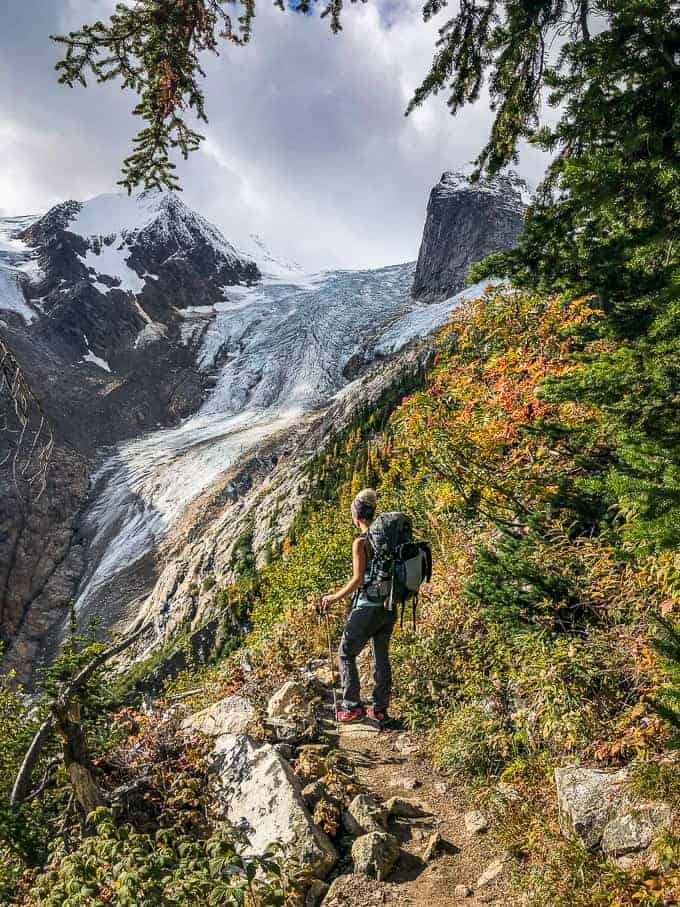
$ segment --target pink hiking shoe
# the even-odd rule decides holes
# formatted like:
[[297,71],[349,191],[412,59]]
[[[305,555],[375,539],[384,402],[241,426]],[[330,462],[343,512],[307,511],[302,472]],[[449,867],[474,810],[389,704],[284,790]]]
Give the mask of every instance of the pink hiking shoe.
[[337,710],[336,717],[337,721],[343,723],[349,723],[361,719],[364,714],[364,710],[362,706],[357,706],[352,709],[346,710],[341,708]]
[[378,710],[375,710],[373,706],[368,706],[366,713],[368,718],[373,720],[379,723],[382,723],[388,720],[388,716],[386,712]]

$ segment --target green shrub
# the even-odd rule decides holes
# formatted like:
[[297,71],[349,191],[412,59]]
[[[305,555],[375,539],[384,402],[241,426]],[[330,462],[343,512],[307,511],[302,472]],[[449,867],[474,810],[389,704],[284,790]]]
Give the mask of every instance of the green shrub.
[[45,870],[38,874],[31,888],[27,903],[44,907],[102,907],[114,903],[120,907],[137,907],[140,903],[153,907],[194,907],[198,902],[209,905],[240,904],[262,907],[291,904],[301,877],[285,865],[279,857],[246,860],[238,853],[244,842],[226,824],[220,824],[206,837],[197,837],[177,827],[163,827],[152,833],[139,833],[129,824],[118,825],[108,810],[101,809],[96,817],[94,835],[83,840],[76,850],[71,852],[61,844],[56,847]]

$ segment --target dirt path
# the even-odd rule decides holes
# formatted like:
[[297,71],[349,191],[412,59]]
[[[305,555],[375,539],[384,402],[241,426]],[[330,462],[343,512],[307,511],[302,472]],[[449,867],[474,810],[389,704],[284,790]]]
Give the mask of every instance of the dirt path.
[[[339,748],[353,764],[359,781],[366,790],[382,801],[395,795],[420,803],[431,816],[425,819],[390,818],[388,829],[399,838],[404,854],[387,881],[379,882],[356,876],[343,885],[341,904],[356,907],[372,905],[412,905],[416,907],[442,907],[446,905],[511,904],[506,868],[496,880],[476,891],[476,882],[487,868],[499,858],[482,835],[467,833],[463,817],[465,812],[475,808],[475,804],[457,802],[454,788],[435,773],[425,759],[419,758],[417,737],[394,731],[378,731],[362,723],[340,727]],[[433,858],[427,864],[421,859],[428,842],[435,831],[440,834],[442,841]],[[455,897],[458,885],[468,886],[474,893],[462,898]]]

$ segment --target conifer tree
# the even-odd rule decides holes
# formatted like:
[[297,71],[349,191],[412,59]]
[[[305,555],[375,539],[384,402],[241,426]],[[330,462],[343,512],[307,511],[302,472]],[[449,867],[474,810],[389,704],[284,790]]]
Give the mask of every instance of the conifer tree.
[[667,681],[660,694],[652,703],[657,713],[671,726],[673,733],[670,744],[675,748],[680,748],[680,626],[667,617],[658,616],[657,620],[659,627],[659,632],[655,641],[655,646],[663,661],[668,675]]

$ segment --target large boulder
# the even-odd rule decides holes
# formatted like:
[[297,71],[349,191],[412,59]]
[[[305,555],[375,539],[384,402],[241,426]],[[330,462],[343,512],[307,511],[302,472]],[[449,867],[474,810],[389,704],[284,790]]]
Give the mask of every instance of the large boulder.
[[576,834],[589,849],[600,846],[607,855],[615,858],[627,854],[643,851],[650,846],[661,831],[671,824],[672,809],[668,803],[637,801],[628,790],[629,772],[625,768],[611,773],[579,766],[569,766],[555,770],[555,776],[561,827],[564,834]]
[[287,761],[269,744],[259,744],[245,735],[223,734],[215,739],[214,754],[224,818],[245,832],[249,841],[247,855],[263,855],[271,845],[279,843],[304,863],[316,877],[324,877],[336,863],[337,855],[331,841],[313,822],[304,801],[300,784]]
[[224,733],[237,734],[253,733],[258,723],[258,717],[255,707],[244,697],[234,695],[221,700],[209,707],[198,712],[183,721],[184,729],[198,731],[212,737],[219,736]]
[[245,855],[262,856],[272,844],[280,844],[309,868],[314,876],[321,877],[327,874],[336,862],[337,856],[331,841],[313,822],[305,803],[300,783],[287,761],[272,745],[257,741],[243,732],[256,724],[257,714],[252,704],[243,697],[231,696],[186,719],[182,725],[187,732],[200,731],[213,738],[213,758],[218,790],[219,803],[223,817],[246,834],[249,843]]
[[624,769],[613,772],[606,772],[578,766],[569,766],[555,769],[555,777],[561,828],[564,834],[574,834],[581,839],[588,848],[593,848],[600,844],[606,826],[617,814],[625,795],[624,791],[628,773]]

